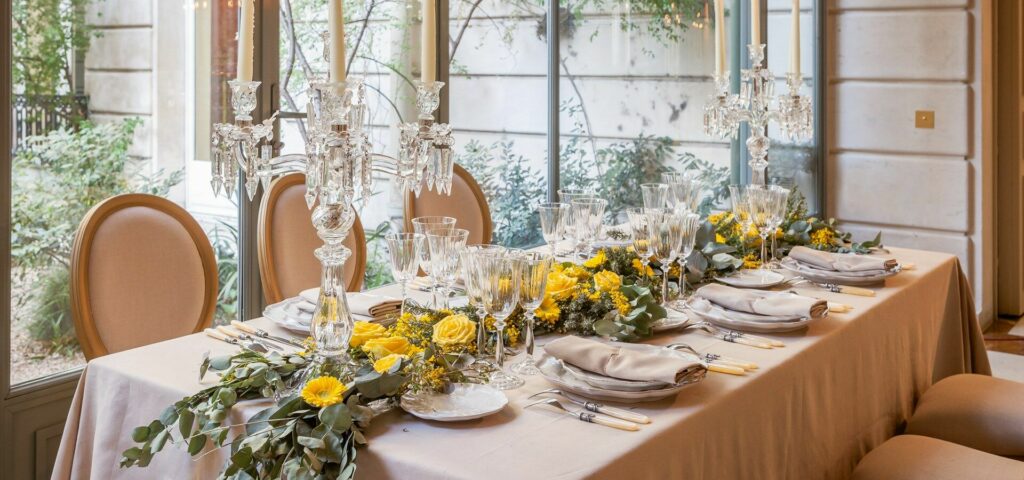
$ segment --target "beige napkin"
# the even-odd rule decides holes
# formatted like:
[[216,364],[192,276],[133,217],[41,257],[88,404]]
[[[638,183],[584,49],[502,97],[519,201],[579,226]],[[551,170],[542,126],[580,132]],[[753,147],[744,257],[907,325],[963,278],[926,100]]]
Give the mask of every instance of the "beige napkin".
[[895,259],[889,259],[851,254],[836,254],[800,246],[796,246],[790,251],[789,256],[794,259],[809,266],[820,269],[838,272],[855,272],[888,271],[897,267],[898,263]]
[[670,384],[677,384],[696,370],[704,368],[698,360],[672,356],[660,355],[654,351],[627,350],[613,344],[608,344],[575,336],[567,336],[553,341],[544,346],[546,352],[556,358],[585,370],[606,376],[625,380],[644,381],[658,381]]
[[818,318],[824,316],[827,311],[827,301],[789,293],[768,292],[762,291],[736,288],[720,284],[712,283],[699,288],[694,294],[698,297],[703,298],[726,309],[739,312],[776,317],[801,317]]
[[[346,297],[351,313],[358,315],[367,316],[375,318],[382,318],[400,311],[402,301],[398,298],[393,297],[362,292],[348,292]],[[303,300],[316,304],[319,294],[319,287],[303,290],[299,295]]]

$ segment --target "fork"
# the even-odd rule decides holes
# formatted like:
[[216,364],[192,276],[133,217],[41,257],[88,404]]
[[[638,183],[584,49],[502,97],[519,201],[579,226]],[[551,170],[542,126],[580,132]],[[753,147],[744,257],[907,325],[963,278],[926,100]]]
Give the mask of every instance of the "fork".
[[229,337],[237,339],[241,341],[249,342],[251,344],[264,346],[264,348],[271,349],[278,351],[282,351],[282,348],[271,343],[258,340],[254,337],[245,333],[239,332],[231,329],[225,326],[218,326],[215,330]]
[[529,399],[541,395],[559,395],[588,411],[602,414],[639,424],[647,424],[651,423],[651,419],[645,415],[621,409],[608,406],[598,403],[584,400],[583,398],[563,391],[556,388],[553,388],[541,391],[527,397]]
[[548,405],[553,406],[560,410],[564,414],[586,423],[594,423],[613,428],[626,431],[639,431],[639,425],[635,423],[585,411],[586,410],[574,411],[569,409],[563,405],[558,400],[551,398],[546,398],[527,405],[523,407],[525,409],[541,405]]
[[777,347],[785,347],[784,343],[779,341],[735,331],[722,329],[715,326],[705,321],[690,324],[683,328],[695,327],[705,331],[715,337],[730,343],[736,343],[763,349],[771,349]]
[[263,345],[250,343],[244,343],[238,339],[224,334],[213,328],[208,328],[203,331],[207,336],[257,353],[264,354],[270,353]]

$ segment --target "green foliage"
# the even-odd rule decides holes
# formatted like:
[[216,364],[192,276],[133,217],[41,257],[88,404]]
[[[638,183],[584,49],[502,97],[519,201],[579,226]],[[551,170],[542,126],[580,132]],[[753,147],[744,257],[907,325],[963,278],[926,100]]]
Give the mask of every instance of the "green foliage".
[[86,51],[94,32],[85,20],[84,13],[91,0],[13,0],[12,5],[12,81],[18,92],[30,95],[55,95],[69,93],[72,82],[72,67],[69,63],[74,51]]
[[239,312],[239,281],[238,258],[239,234],[237,224],[230,222],[220,221],[207,232],[214,250],[218,271],[218,280],[219,286],[215,319],[215,324],[229,324],[231,320],[237,320]]
[[546,184],[544,177],[530,166],[527,158],[514,152],[515,141],[506,141],[498,142],[488,147],[473,139],[467,145],[464,152],[457,157],[457,162],[468,170],[480,185],[488,200],[494,227],[493,243],[511,247],[530,247],[542,243],[539,219],[533,206],[545,198]]
[[394,282],[385,245],[384,236],[391,232],[391,223],[386,221],[380,223],[374,230],[366,233],[367,255],[367,262],[366,271],[364,277],[365,288],[370,289],[389,284]]
[[613,144],[598,151],[598,163],[603,171],[597,186],[598,197],[608,200],[607,216],[619,221],[624,221],[626,207],[643,205],[640,185],[644,183],[660,181],[660,175],[664,172],[670,170],[665,164],[674,152],[671,139],[664,137],[649,137],[642,134],[632,140]]
[[74,333],[74,327],[71,311],[70,291],[68,287],[70,280],[70,271],[66,268],[57,267],[44,273],[38,284],[38,300],[34,307],[33,315],[28,326],[29,335],[33,338],[49,345],[49,353],[71,354],[78,346],[77,338]]

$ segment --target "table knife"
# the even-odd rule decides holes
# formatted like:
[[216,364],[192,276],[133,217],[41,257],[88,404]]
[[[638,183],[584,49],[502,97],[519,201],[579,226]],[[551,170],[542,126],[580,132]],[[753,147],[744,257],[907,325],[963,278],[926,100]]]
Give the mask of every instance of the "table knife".
[[271,335],[266,331],[252,326],[238,320],[230,321],[232,326],[242,331],[256,336],[262,338],[297,348],[304,349],[304,345],[298,342],[277,336]]

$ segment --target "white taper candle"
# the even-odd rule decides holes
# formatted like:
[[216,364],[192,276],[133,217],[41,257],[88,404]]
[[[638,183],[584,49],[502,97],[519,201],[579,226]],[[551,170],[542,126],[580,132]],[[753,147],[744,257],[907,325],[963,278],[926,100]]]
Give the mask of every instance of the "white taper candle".
[[724,0],[715,0],[715,34],[716,74],[720,76],[724,75],[726,63],[725,23],[724,12]]
[[761,44],[761,8],[760,10],[761,0],[751,0],[751,44],[756,46]]
[[421,81],[426,82],[436,82],[436,11],[435,0],[422,0],[422,24],[421,47]]
[[240,7],[238,29],[236,79],[240,81],[252,81],[253,75],[255,11],[254,0],[239,0]]
[[343,0],[330,0],[328,16],[329,36],[329,73],[330,81],[335,82],[343,82],[346,78],[346,60],[344,27],[343,4]]
[[790,72],[799,78],[801,74],[801,51],[800,44],[801,40],[800,29],[800,0],[792,0],[792,7],[791,29],[790,50]]

